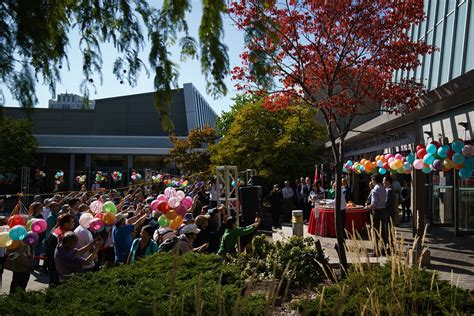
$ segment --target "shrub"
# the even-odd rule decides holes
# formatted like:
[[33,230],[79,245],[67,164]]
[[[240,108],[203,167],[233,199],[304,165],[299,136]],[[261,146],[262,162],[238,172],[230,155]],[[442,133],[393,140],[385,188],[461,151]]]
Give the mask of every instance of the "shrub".
[[241,297],[244,282],[237,267],[233,265],[225,265],[219,257],[211,255],[188,254],[178,257],[171,254],[158,254],[146,258],[134,264],[101,271],[93,274],[85,274],[74,277],[65,284],[45,291],[21,293],[0,297],[0,315],[95,315],[99,314],[132,315],[167,315],[170,310],[172,315],[200,314],[200,310],[207,315],[219,315],[219,308],[225,314],[231,314],[234,308],[238,308],[243,315],[263,315],[265,307],[265,299],[264,295]]
[[237,264],[242,271],[242,276],[246,278],[252,275],[256,275],[260,279],[280,279],[282,278],[286,268],[288,268],[287,276],[288,276],[290,289],[298,289],[311,287],[315,287],[323,282],[325,278],[324,272],[316,260],[317,256],[317,252],[314,245],[314,240],[310,238],[303,239],[297,236],[290,237],[287,241],[279,241],[272,243],[264,236],[257,236],[253,238],[251,250],[249,253],[241,254],[237,258],[233,259],[233,263]]
[[447,281],[439,280],[436,273],[418,269],[401,269],[399,273],[393,269],[390,263],[386,265],[358,271],[352,270],[345,279],[338,284],[320,288],[315,298],[308,300],[304,298],[295,299],[292,303],[292,307],[299,311],[304,311],[310,315],[340,313],[352,315],[359,314],[385,314],[400,315],[423,314],[454,314],[461,313],[474,314],[474,294],[451,285]]

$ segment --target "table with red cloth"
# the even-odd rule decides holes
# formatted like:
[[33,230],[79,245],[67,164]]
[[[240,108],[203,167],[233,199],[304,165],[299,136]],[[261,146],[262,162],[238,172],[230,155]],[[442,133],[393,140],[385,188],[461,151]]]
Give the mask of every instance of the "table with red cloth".
[[[311,211],[308,229],[308,234],[326,237],[336,237],[335,225],[334,208],[332,207],[325,207],[315,206],[318,207],[319,213],[317,217],[315,214],[315,207]],[[369,221],[369,210],[363,207],[358,207],[354,208],[350,208],[346,209],[346,214],[345,229],[351,232],[353,228],[358,231],[363,229]]]

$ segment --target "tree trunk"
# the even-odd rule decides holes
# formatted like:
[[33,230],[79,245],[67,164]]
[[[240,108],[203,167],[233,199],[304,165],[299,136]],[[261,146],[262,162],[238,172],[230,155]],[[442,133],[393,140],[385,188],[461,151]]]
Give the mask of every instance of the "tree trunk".
[[344,235],[344,229],[342,221],[341,206],[341,186],[343,161],[343,140],[342,138],[337,148],[333,145],[333,149],[336,166],[335,179],[336,183],[335,198],[335,224],[337,243],[337,250],[342,272],[341,273],[342,277],[346,276],[347,270],[347,260],[345,248]]

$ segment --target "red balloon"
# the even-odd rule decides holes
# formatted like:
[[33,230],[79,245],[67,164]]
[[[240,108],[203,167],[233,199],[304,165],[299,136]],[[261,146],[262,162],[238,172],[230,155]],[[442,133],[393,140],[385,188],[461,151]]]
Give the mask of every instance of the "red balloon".
[[419,144],[418,146],[417,144],[416,151],[417,152],[422,149],[424,149],[427,147],[423,144]]
[[99,213],[97,214],[93,217],[98,218],[102,219],[103,217],[103,213]]
[[454,156],[454,151],[451,149],[450,148],[447,152],[447,157],[448,159],[452,159],[453,154]]
[[438,148],[442,145],[437,141],[433,141],[430,143],[436,146],[436,148]]
[[8,221],[8,226],[11,228],[17,225],[25,226],[25,220],[23,216],[21,215],[14,215],[10,217]]
[[163,200],[159,201],[159,202],[157,206],[158,211],[160,211],[162,213],[167,213],[170,209],[167,201]]
[[390,163],[386,162],[383,164],[383,168],[387,170],[390,170],[389,164]]
[[417,151],[417,155],[418,159],[423,159],[423,158],[427,153],[425,149],[419,149],[421,150]]

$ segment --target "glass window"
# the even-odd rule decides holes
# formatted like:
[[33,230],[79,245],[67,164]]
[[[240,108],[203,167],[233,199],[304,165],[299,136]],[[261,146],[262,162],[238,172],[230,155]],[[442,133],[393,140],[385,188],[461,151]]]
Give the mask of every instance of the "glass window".
[[464,4],[458,7],[457,15],[457,19],[456,26],[454,34],[455,34],[455,48],[453,54],[453,65],[452,78],[455,78],[461,75],[463,42],[466,35],[464,32],[464,27],[466,19],[467,6],[465,2]]
[[[474,35],[474,3],[471,3],[470,10],[470,19],[469,28],[466,33],[467,34],[464,34],[466,40],[469,39],[467,42],[466,63],[466,67],[464,72],[467,72],[473,69],[474,69],[474,39],[473,41]],[[467,8],[467,3],[463,5]]]
[[459,231],[474,231],[474,175],[469,179],[460,179],[459,194]]
[[442,85],[448,81],[449,81],[449,69],[451,57],[451,50],[453,37],[454,19],[454,14],[447,17],[444,23],[445,31],[444,29],[445,34],[444,41],[442,48],[441,74],[441,79],[440,84]]
[[[431,71],[431,76],[429,80],[429,88],[430,90],[435,89],[438,85],[438,79],[440,72],[440,51],[437,51],[432,54],[432,61],[433,63]],[[441,45],[442,35],[442,23],[435,28],[435,30],[436,36],[434,44],[436,47],[442,49]]]
[[[432,61],[433,55],[433,54],[429,55],[425,55],[424,59],[423,72],[423,83],[426,85],[428,85],[428,81],[430,73],[430,66]],[[428,44],[432,44],[433,42],[433,31],[432,31],[427,34],[427,42]]]
[[437,1],[438,4],[437,9],[437,17],[436,19],[437,23],[438,23],[444,19],[444,12],[445,8],[446,0],[444,1]]
[[453,186],[454,176],[453,170],[448,172],[433,172],[430,175],[431,179],[432,201],[432,207],[433,215],[432,220],[433,224],[454,224],[454,190]]
[[429,9],[428,7],[429,12],[427,18],[428,27],[428,31],[429,31],[434,28],[435,21],[436,17],[436,9],[437,3],[440,1],[429,1]]

